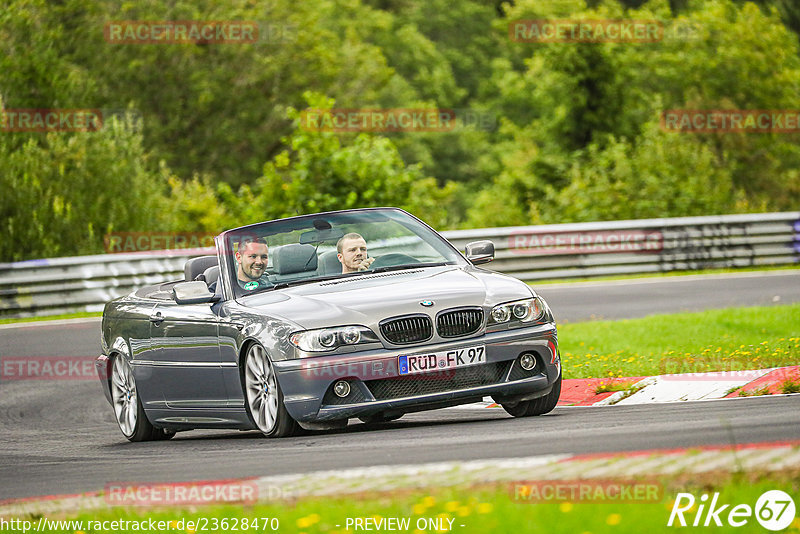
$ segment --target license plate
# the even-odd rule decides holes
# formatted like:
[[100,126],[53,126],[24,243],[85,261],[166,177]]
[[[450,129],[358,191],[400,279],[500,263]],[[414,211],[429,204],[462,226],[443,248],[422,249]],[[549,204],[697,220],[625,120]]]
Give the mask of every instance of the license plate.
[[402,355],[398,356],[398,364],[399,374],[403,375],[430,372],[439,370],[463,367],[486,363],[486,355],[485,346],[481,345],[431,353]]

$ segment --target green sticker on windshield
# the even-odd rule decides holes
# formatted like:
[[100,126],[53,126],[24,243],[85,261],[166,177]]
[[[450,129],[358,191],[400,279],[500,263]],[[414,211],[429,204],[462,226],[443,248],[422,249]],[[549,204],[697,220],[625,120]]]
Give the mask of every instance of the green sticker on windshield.
[[251,281],[246,283],[245,283],[243,287],[247,290],[252,290],[258,288],[259,284],[259,282],[255,281]]

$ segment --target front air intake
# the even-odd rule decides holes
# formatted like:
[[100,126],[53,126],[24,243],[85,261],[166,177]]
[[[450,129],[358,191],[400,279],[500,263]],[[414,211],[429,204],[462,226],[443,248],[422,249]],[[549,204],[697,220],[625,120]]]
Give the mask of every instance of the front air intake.
[[482,308],[462,308],[441,312],[437,317],[437,333],[443,338],[451,338],[469,335],[476,333],[481,327],[483,323],[484,315]]
[[432,337],[433,329],[430,317],[420,314],[387,319],[379,323],[381,332],[385,339],[394,344],[410,344],[428,340]]

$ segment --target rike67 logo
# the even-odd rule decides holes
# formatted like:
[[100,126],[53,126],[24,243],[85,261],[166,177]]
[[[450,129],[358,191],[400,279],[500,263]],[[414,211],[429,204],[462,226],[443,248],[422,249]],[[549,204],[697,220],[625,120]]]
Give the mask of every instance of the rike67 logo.
[[770,490],[760,495],[753,508],[748,504],[739,504],[735,505],[719,502],[720,493],[715,492],[709,501],[709,494],[703,494],[698,501],[692,493],[678,493],[671,510],[667,526],[684,526],[703,527],[728,525],[734,527],[741,527],[750,523],[753,518],[764,528],[771,531],[778,531],[786,529],[794,520],[796,511],[795,504],[791,496],[781,490]]

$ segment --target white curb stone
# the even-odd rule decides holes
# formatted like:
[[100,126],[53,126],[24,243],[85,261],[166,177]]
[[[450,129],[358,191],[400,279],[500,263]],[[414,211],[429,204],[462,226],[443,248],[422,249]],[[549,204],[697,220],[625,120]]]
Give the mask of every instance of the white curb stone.
[[[645,379],[634,386],[643,385],[644,387],[632,395],[617,401],[617,405],[629,405],[651,403],[658,403],[720,399],[725,397],[732,389],[741,387],[773,371],[773,369],[763,369],[759,370],[681,374],[679,375],[662,375]],[[603,404],[615,404],[610,396]]]

